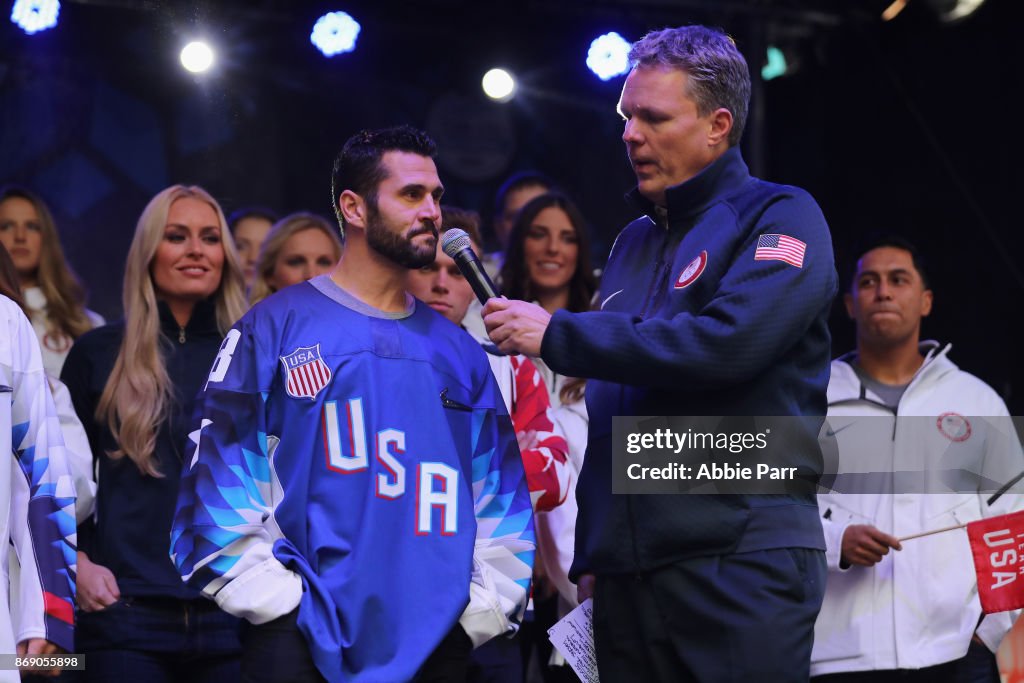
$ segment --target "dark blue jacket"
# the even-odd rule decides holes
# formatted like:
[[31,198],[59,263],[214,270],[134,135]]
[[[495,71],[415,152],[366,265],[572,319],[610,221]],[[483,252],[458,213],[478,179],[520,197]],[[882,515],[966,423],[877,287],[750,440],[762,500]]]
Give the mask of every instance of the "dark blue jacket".
[[[824,416],[831,353],[827,317],[838,286],[829,231],[819,207],[805,191],[752,178],[737,148],[732,148],[697,176],[667,191],[667,216],[633,191],[631,198],[647,215],[630,223],[615,241],[601,284],[602,310],[576,314],[560,311],[554,315],[542,342],[542,357],[557,373],[588,378],[589,443],[577,491],[579,510],[573,578],[586,571],[600,574],[644,571],[690,557],[786,547],[825,548],[813,496],[698,495],[612,495],[612,417],[620,415]],[[807,244],[801,267],[778,260],[754,260],[760,235],[785,235]],[[820,452],[793,453],[794,463],[820,471]]]
[[168,554],[169,538],[195,397],[204,384],[223,337],[217,329],[215,308],[210,301],[199,302],[185,328],[180,328],[167,306],[160,302],[161,348],[174,393],[168,417],[158,429],[154,457],[162,477],[144,476],[129,457],[113,459],[106,455],[118,447],[107,425],[96,420],[95,411],[118,354],[124,334],[124,321],[94,329],[76,340],[63,367],[61,380],[67,385],[77,414],[86,430],[94,457],[98,462],[97,517],[78,525],[79,547],[93,561],[113,571],[122,595],[137,597],[199,598],[199,592],[183,583]]

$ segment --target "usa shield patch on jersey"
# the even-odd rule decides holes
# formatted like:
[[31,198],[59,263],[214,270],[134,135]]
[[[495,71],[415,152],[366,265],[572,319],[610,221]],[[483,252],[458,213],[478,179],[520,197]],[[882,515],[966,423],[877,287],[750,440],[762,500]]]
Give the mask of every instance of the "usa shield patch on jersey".
[[289,355],[278,357],[285,368],[285,383],[286,393],[293,398],[307,398],[313,400],[329,383],[332,377],[331,370],[322,359],[320,352],[319,344],[309,347],[299,347]]

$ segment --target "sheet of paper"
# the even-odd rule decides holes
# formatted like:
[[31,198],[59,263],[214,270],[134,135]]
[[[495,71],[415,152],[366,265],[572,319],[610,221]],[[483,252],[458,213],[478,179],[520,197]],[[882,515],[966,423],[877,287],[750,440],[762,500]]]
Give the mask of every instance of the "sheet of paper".
[[583,683],[599,683],[596,654],[594,643],[592,617],[593,606],[592,599],[589,598],[548,630],[549,639],[555,648],[560,652]]

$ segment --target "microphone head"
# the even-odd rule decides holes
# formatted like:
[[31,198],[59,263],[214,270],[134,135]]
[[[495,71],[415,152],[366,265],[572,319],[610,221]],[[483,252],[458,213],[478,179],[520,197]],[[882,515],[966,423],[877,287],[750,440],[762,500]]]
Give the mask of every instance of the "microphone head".
[[472,245],[468,234],[463,230],[456,228],[450,228],[444,232],[441,244],[443,252],[450,257],[454,259],[456,254],[466,249],[472,250]]

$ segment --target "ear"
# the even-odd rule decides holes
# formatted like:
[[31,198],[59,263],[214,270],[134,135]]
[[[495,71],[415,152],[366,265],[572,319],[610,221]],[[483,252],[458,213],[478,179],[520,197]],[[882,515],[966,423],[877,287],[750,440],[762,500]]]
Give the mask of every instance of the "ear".
[[929,315],[932,309],[933,301],[933,291],[927,288],[923,293],[922,299],[921,316],[926,317]]
[[852,321],[854,318],[853,308],[854,304],[853,296],[849,293],[845,293],[843,298],[847,314]]
[[367,224],[367,208],[366,203],[361,196],[350,190],[344,190],[339,197],[339,210],[345,222],[346,228],[350,226],[362,229],[365,229]]
[[709,146],[716,146],[724,142],[728,144],[728,137],[733,125],[733,115],[728,109],[720,108],[711,114],[710,119],[710,129],[708,139]]

